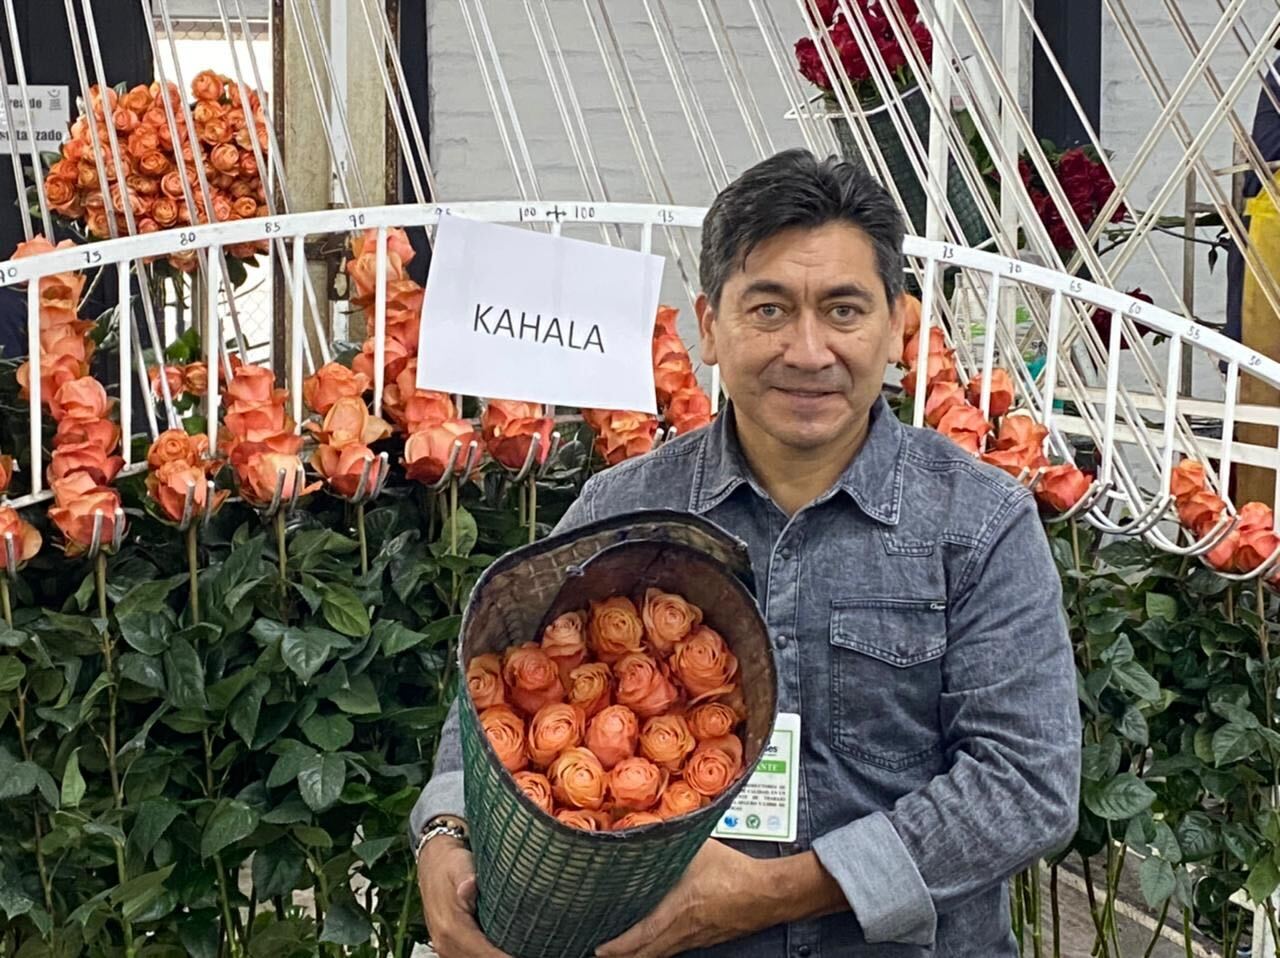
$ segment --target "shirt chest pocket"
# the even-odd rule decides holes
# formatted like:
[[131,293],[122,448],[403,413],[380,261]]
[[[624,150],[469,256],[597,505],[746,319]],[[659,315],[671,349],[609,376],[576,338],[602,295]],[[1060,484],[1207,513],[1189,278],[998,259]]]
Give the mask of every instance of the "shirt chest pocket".
[[942,686],[942,657],[946,647],[946,607],[941,601],[891,598],[849,598],[831,602],[831,732],[834,748],[854,758],[894,771],[909,768],[936,754],[941,748],[938,709]]

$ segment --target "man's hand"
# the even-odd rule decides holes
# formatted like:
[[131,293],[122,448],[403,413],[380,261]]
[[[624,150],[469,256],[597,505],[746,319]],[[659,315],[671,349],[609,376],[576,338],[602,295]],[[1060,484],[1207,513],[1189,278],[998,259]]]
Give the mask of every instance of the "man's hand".
[[678,884],[648,916],[622,935],[596,949],[597,958],[666,958],[694,948],[706,947],[748,935],[773,924],[767,909],[753,907],[753,899],[761,890],[761,884],[753,878],[761,864],[756,860],[712,839],[703,846]]
[[422,851],[418,863],[418,881],[432,946],[440,958],[509,958],[487,940],[475,920],[476,884],[472,854],[463,843],[447,835],[441,835],[430,840]]

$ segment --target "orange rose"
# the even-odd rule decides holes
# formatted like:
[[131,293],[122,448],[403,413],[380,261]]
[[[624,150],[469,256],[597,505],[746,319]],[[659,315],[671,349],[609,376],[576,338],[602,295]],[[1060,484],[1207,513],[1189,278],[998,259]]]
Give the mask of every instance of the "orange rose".
[[1240,531],[1249,531],[1259,529],[1272,529],[1274,524],[1274,516],[1271,507],[1257,501],[1247,503],[1240,508],[1238,513],[1236,527]]
[[1050,467],[1044,471],[1035,492],[1038,499],[1059,513],[1066,512],[1076,505],[1088,492],[1091,486],[1091,480],[1074,465],[1069,463]]
[[[161,191],[167,197],[175,201],[185,199],[184,180],[183,174],[172,170],[161,178]],[[177,207],[175,206],[174,211],[175,221],[177,216]],[[160,219],[159,215],[155,214],[157,219]]]
[[664,820],[661,815],[648,812],[631,812],[616,820],[612,827],[612,831],[621,831],[653,824],[661,824]]
[[76,473],[52,483],[56,505],[49,509],[48,515],[65,538],[67,555],[75,556],[85,552],[91,544],[97,515],[101,513],[100,544],[108,544],[114,539],[116,511],[120,506],[119,495],[115,490],[97,485],[91,477],[84,473]]
[[1008,449],[997,449],[980,455],[981,461],[1000,469],[1016,479],[1022,478],[1024,471],[1033,472],[1049,466],[1049,462],[1037,445],[1028,447],[1016,447]]
[[944,415],[937,428],[940,434],[947,437],[969,453],[976,455],[980,451],[982,440],[991,430],[990,424],[976,407],[967,405],[953,407]]
[[119,426],[109,420],[80,420],[66,419],[59,423],[54,439],[54,447],[90,442],[98,446],[106,455],[115,451],[120,441],[121,433]]
[[677,335],[664,335],[653,340],[653,355],[655,390],[659,404],[664,406],[668,404],[675,393],[685,382],[687,377],[693,373],[693,365],[683,341]]
[[486,402],[482,413],[481,430],[486,441],[497,438],[505,434],[507,425],[512,421],[526,419],[537,419],[543,417],[543,407],[536,403],[497,399],[491,399]]
[[674,307],[659,304],[655,319],[654,338],[667,334],[675,334],[677,330],[677,323],[680,311]]
[[260,366],[245,364],[235,369],[231,381],[225,386],[225,392],[228,403],[241,403],[252,405],[281,401],[285,398],[283,390],[277,390],[275,374],[271,369]]
[[79,219],[82,209],[79,199],[76,183],[61,179],[49,179],[45,183],[46,200],[52,209],[69,218]]
[[695,748],[697,743],[684,717],[676,715],[662,715],[648,719],[641,731],[638,745],[641,755],[658,765],[662,766],[673,772],[678,770],[686,758]]
[[143,114],[151,107],[152,98],[149,88],[145,85],[136,85],[127,92],[120,102],[121,106],[137,114]]
[[597,451],[608,465],[616,465],[621,462],[652,450],[657,429],[657,418],[644,413],[615,411],[606,413],[594,444]]
[[584,638],[585,618],[581,612],[568,612],[556,618],[544,631],[541,648],[556,665],[563,684],[567,689],[571,685],[571,673],[586,659],[586,647]]
[[511,470],[521,470],[529,458],[534,436],[540,437],[535,460],[538,464],[544,463],[549,452],[554,422],[551,418],[509,420],[504,424],[502,434],[486,439],[487,450],[494,460]]
[[[941,382],[957,382],[957,373],[954,359],[950,352],[943,353],[930,353],[927,360],[926,371],[926,395]],[[909,366],[902,380],[902,388],[905,395],[914,396],[916,392],[917,375],[914,366]]]
[[633,603],[627,597],[615,596],[602,601],[591,603],[588,631],[589,646],[599,661],[611,664],[628,654],[641,651],[643,647],[644,629],[643,622]]
[[93,343],[83,332],[76,328],[76,324],[64,324],[42,330],[40,334],[42,364],[59,356],[69,356],[82,363],[88,362],[93,352]]
[[232,212],[233,218],[246,219],[253,219],[257,214],[257,204],[256,200],[250,197],[246,197],[236,200],[232,205]]
[[597,812],[578,809],[564,809],[557,812],[555,816],[558,821],[570,827],[586,831],[598,831],[605,830],[608,826],[606,817]]
[[903,330],[904,342],[918,335],[922,322],[922,303],[918,298],[909,293],[902,293],[901,303],[903,311]]
[[147,455],[147,461],[152,470],[157,470],[169,462],[180,462],[190,465],[195,465],[201,462],[208,452],[208,438],[205,434],[190,435],[181,429],[170,429],[160,434],[152,444]]
[[224,418],[224,425],[227,432],[237,440],[244,442],[260,443],[275,435],[291,428],[292,424],[284,409],[283,403],[271,402],[259,404],[238,403],[227,412]]
[[156,128],[145,123],[130,134],[127,143],[127,154],[135,160],[140,160],[147,155],[161,150],[160,136]]
[[[376,250],[371,243],[364,251],[346,262],[345,268],[356,294],[350,297],[351,304],[367,308],[375,303],[377,274]],[[386,267],[388,283],[402,281],[406,276],[402,260],[388,247]]]
[[704,743],[698,747],[688,761],[683,773],[685,783],[696,792],[708,799],[714,799],[732,785],[740,772],[740,763],[727,751]]
[[366,376],[335,362],[329,362],[303,381],[303,398],[308,408],[322,415],[326,415],[339,399],[362,397],[372,384]]
[[96,442],[86,441],[82,443],[66,443],[55,449],[51,457],[48,473],[50,481],[62,479],[74,473],[83,472],[91,476],[97,485],[106,485],[114,479],[123,467],[124,463],[120,456],[108,456]]
[[701,609],[688,602],[681,596],[671,593],[665,593],[650,587],[646,591],[642,617],[645,635],[655,650],[664,655],[669,655],[677,643],[685,639],[693,629],[701,624],[703,616]]
[[131,111],[123,108],[119,108],[114,111],[112,116],[113,124],[118,133],[128,134],[137,128],[140,122],[138,116]]
[[479,713],[480,724],[502,765],[513,774],[522,770],[527,766],[528,760],[525,749],[525,729],[523,720],[507,706],[493,706]]
[[422,313],[422,298],[425,292],[414,283],[414,288],[407,297],[405,290],[397,290],[397,298],[388,302],[385,328],[387,337],[398,341],[411,351],[416,351],[419,344]]
[[[240,151],[235,145],[228,143],[223,143],[213,148],[210,154],[210,164],[221,173],[228,174],[239,172]],[[256,209],[256,202],[253,207]]]
[[319,440],[335,447],[340,447],[351,444],[368,444],[390,436],[390,425],[378,417],[371,415],[361,396],[339,398],[325,415],[322,426],[315,431]]
[[[398,228],[388,229],[387,238],[387,250],[389,255],[393,255],[402,263],[407,265],[415,258],[416,252],[408,238],[405,230]],[[368,229],[352,238],[352,245],[353,255],[357,257],[376,253],[377,229]]]
[[1015,415],[1002,418],[994,449],[1003,450],[1031,447],[1041,448],[1048,435],[1048,429],[1027,415]]
[[163,228],[169,228],[176,224],[179,218],[179,207],[176,201],[168,197],[160,197],[152,207],[152,215],[157,224]]
[[207,392],[209,383],[207,363],[200,361],[187,364],[182,370],[184,391],[198,395],[202,395]]
[[617,702],[631,709],[640,717],[647,718],[667,712],[679,699],[679,691],[667,678],[662,669],[654,659],[643,653],[632,653],[619,660],[613,667],[617,683]]
[[11,507],[3,506],[0,510],[0,570],[7,570],[8,551],[5,545],[6,537],[11,535],[13,539],[14,558],[16,571],[37,554],[42,546],[42,538],[39,532],[31,525],[23,520],[18,512]]
[[[184,379],[182,367],[165,366],[163,370],[168,387],[169,395],[175,398],[181,395],[184,390]],[[153,393],[157,396],[163,396],[163,386],[160,379],[160,368],[151,368],[150,373],[150,380]]]
[[1175,499],[1179,503],[1197,493],[1207,489],[1205,467],[1203,463],[1190,459],[1184,459],[1174,467],[1171,478],[1171,493]]
[[[930,328],[929,333],[927,352],[927,356],[951,356],[952,352],[947,346],[945,336],[942,329],[935,325]],[[912,336],[904,340],[903,363],[909,369],[914,368],[918,361],[919,337],[919,328]]]
[[612,705],[601,710],[588,724],[585,740],[585,745],[598,759],[604,768],[611,769],[619,762],[635,754],[638,742],[639,728],[636,714],[623,705]]
[[[52,406],[53,399],[61,386],[84,377],[88,371],[87,364],[69,355],[58,355],[41,363],[41,401],[43,406]],[[24,399],[29,399],[29,387],[30,363],[23,363],[17,371],[16,378],[21,388],[20,396]]]
[[965,405],[966,401],[964,388],[954,382],[941,382],[928,390],[925,412],[925,421],[930,426],[936,428],[944,417],[952,408]]
[[726,693],[733,687],[738,671],[738,661],[720,634],[704,625],[694,630],[690,636],[676,647],[670,662],[672,669],[687,691],[693,698]]
[[147,154],[138,161],[138,171],[146,177],[157,178],[163,177],[170,169],[170,161],[163,153],[156,151]]
[[[1000,368],[992,370],[989,413],[993,418],[1005,415],[1012,406],[1015,398],[1015,386],[1007,370]],[[971,380],[968,387],[968,401],[979,409],[983,382],[982,374],[977,374]]]
[[[407,433],[414,433],[449,420],[457,418],[457,410],[452,398],[447,394],[440,392],[413,388],[410,392],[400,394],[405,397],[402,420]],[[397,380],[398,389],[409,369],[405,369]]]
[[721,702],[709,702],[697,706],[690,710],[687,716],[688,726],[694,738],[699,742],[719,738],[731,734],[739,719],[733,708]]
[[545,776],[537,772],[521,771],[514,774],[515,783],[535,805],[548,815],[552,815],[554,810],[554,803],[550,781]]
[[503,675],[508,691],[509,701],[531,717],[546,705],[564,701],[565,691],[555,664],[536,643],[527,643],[521,646],[507,648],[503,660]]
[[[244,152],[252,150],[252,141],[248,140],[250,145],[243,147],[239,160],[237,175],[247,179],[257,178],[261,173],[256,158],[252,152]],[[259,214],[256,207],[254,212],[245,217],[250,218]],[[237,145],[239,145],[239,138],[237,134]]]
[[268,506],[273,500],[278,487],[281,491],[281,502],[293,499],[296,488],[298,497],[309,494],[320,487],[319,483],[305,485],[305,471],[302,463],[295,454],[268,451],[263,443],[245,442],[237,446],[231,458],[241,496],[250,504],[262,507]]
[[226,83],[223,77],[211,70],[205,70],[198,74],[192,81],[192,94],[197,100],[216,101],[221,99]]
[[530,724],[528,734],[528,753],[534,764],[540,767],[548,767],[565,751],[579,746],[583,738],[586,716],[580,707],[563,703],[554,703],[545,706],[535,714]]
[[579,809],[598,810],[603,805],[607,779],[605,771],[597,757],[587,748],[570,748],[563,752],[551,765],[547,772],[556,800],[564,805]]
[[107,418],[111,405],[104,387],[94,378],[87,376],[64,383],[53,396],[50,406],[53,417],[58,420],[69,418],[84,420],[103,419]]
[[[157,470],[147,473],[146,484],[149,496],[156,502],[164,516],[176,523],[183,519],[188,487],[192,494],[192,516],[202,516],[208,502],[208,490],[205,470],[199,466],[176,460],[165,463]],[[216,511],[230,494],[224,490],[215,493],[211,511]]]
[[665,418],[668,425],[675,429],[678,434],[684,435],[710,424],[712,417],[710,398],[697,383],[696,378],[691,374],[684,385],[675,392],[665,411]]
[[1232,564],[1235,571],[1242,574],[1252,572],[1268,560],[1280,545],[1280,540],[1271,527],[1238,530],[1239,543],[1235,551]]
[[612,694],[611,673],[608,666],[603,663],[592,663],[578,666],[569,673],[568,687],[568,701],[582,708],[589,719],[611,705]]
[[609,791],[619,808],[643,811],[656,805],[669,777],[668,771],[641,757],[632,757],[621,760],[609,773],[608,780]]
[[505,704],[505,689],[502,678],[502,664],[499,655],[490,653],[477,656],[471,660],[466,670],[467,689],[477,710],[482,710]]
[[432,485],[442,479],[452,457],[454,464],[455,475],[459,475],[465,466],[469,453],[470,442],[479,439],[472,426],[467,420],[449,420],[411,434],[405,444],[404,457],[407,477],[416,481]]
[[326,481],[336,495],[350,499],[360,491],[360,481],[364,473],[366,463],[370,463],[364,489],[365,493],[374,488],[381,479],[382,461],[365,444],[351,443],[341,446],[322,444],[317,446],[310,461],[311,465]]
[[665,820],[673,818],[696,811],[705,805],[707,800],[703,795],[695,791],[686,781],[671,781],[664,791],[655,812]]
[[[384,372],[387,381],[393,381],[405,367],[410,358],[410,352],[403,344],[393,339],[386,339],[384,346]],[[369,337],[362,346],[362,352],[352,360],[352,369],[363,374],[371,381],[374,381],[374,341]]]
[[1240,543],[1240,532],[1233,530],[1218,542],[1216,546],[1205,554],[1205,562],[1213,568],[1223,572],[1231,573],[1235,572],[1236,556]]

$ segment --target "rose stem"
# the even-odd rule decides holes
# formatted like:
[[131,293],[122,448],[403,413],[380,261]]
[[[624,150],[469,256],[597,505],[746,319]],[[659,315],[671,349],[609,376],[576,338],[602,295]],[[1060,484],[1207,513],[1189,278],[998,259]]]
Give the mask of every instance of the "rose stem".
[[[42,847],[43,838],[40,812],[38,805],[33,805],[33,821],[35,841],[35,851],[39,875],[44,895],[46,910],[51,918],[55,918],[52,890],[52,885]],[[32,752],[27,738],[26,717],[26,698],[27,690],[25,684],[19,686],[16,718],[21,750],[25,761],[32,762]]]
[[287,589],[287,566],[286,543],[284,513],[278,510],[274,518],[275,531],[277,543],[278,561],[282,589]]
[[194,522],[186,529],[186,553],[188,566],[191,619],[192,624],[198,624],[200,620],[198,565],[197,527]]
[[2,606],[4,620],[7,626],[13,628],[13,620],[11,602],[7,577],[8,573],[6,569],[4,574],[0,574],[0,606]]
[[108,616],[106,584],[106,556],[100,550],[95,559],[95,580],[99,617],[105,620]]
[[361,568],[362,575],[366,575],[369,570],[368,552],[365,525],[365,507],[363,502],[355,507],[355,522],[359,544]]

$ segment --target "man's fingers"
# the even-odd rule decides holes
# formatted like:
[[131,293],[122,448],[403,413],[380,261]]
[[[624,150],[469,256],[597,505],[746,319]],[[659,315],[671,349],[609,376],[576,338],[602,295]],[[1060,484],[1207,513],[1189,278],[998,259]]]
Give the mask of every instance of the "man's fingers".
[[647,944],[651,943],[657,931],[650,919],[644,919],[616,938],[599,946],[595,951],[596,958],[641,958]]

